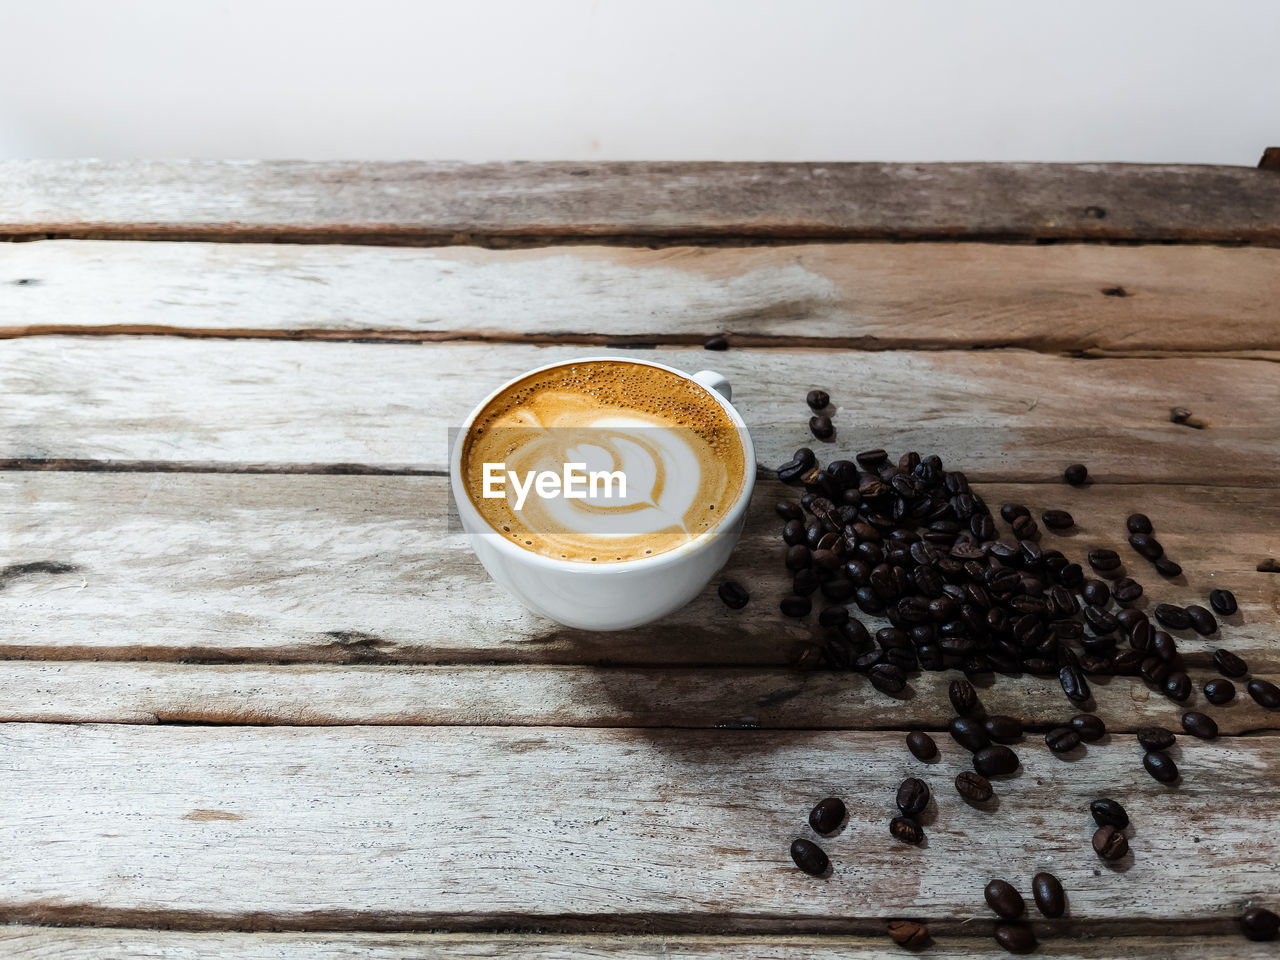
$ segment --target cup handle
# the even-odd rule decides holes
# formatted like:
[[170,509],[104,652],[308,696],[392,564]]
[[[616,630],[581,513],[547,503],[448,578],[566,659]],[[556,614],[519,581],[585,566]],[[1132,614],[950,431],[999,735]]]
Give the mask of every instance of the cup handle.
[[708,370],[704,370],[692,374],[692,379],[705,387],[722,395],[726,401],[732,401],[732,388],[729,380],[721,374]]

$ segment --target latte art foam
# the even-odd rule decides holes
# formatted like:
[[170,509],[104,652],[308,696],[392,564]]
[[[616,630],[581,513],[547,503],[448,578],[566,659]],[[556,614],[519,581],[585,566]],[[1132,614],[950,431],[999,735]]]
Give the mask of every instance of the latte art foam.
[[[471,503],[491,527],[524,548],[557,559],[599,563],[638,559],[672,550],[715,528],[741,494],[745,466],[743,448],[736,426],[714,397],[699,384],[661,369],[623,361],[594,361],[563,366],[529,376],[500,393],[481,411],[465,440],[462,458],[463,481]],[[626,493],[602,483],[585,497],[540,496],[530,490],[518,510],[514,484],[542,472],[563,474],[566,464],[581,464],[584,474],[622,474]],[[486,498],[484,464],[500,464],[509,477],[499,498]]]

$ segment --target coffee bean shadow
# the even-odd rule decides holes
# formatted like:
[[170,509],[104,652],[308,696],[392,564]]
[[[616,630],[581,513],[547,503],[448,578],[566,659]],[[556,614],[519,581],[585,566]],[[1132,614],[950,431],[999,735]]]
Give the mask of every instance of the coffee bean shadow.
[[994,814],[998,812],[1001,805],[999,793],[993,793],[993,795],[989,800],[978,802],[967,800],[962,797],[961,800],[971,808],[980,812],[985,813]]
[[1101,861],[1107,869],[1116,874],[1123,874],[1132,869],[1135,864],[1135,856],[1132,847],[1126,851],[1125,855],[1117,860],[1111,861]]
[[1087,746],[1083,743],[1067,752],[1053,754],[1054,759],[1067,764],[1074,764],[1087,759]]
[[930,798],[926,807],[916,819],[923,826],[931,826],[936,822],[938,814],[936,799],[932,794],[932,789]]

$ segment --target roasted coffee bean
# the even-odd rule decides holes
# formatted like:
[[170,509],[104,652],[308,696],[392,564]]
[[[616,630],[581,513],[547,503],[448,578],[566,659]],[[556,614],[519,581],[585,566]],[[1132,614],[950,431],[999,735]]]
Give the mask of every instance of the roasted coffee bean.
[[893,818],[890,824],[890,831],[894,838],[904,843],[911,844],[918,844],[924,839],[924,832],[920,825],[913,819],[903,816]]
[[1005,919],[1015,919],[1023,915],[1025,908],[1024,900],[1018,891],[1013,885],[1002,879],[992,879],[984,889],[984,898],[993,911]]
[[1113,585],[1113,596],[1118,604],[1130,604],[1143,595],[1143,586],[1131,578],[1124,577],[1117,580]]
[[918,922],[906,920],[892,920],[887,925],[887,931],[889,936],[896,944],[913,949],[921,948],[928,942],[929,936],[927,926]]
[[1113,550],[1102,548],[1090,550],[1087,556],[1089,565],[1095,570],[1102,572],[1109,572],[1118,569],[1121,565],[1119,555]]
[[823,648],[815,644],[799,643],[792,647],[789,657],[789,663],[798,670],[812,670],[820,666],[823,658]]
[[826,627],[837,627],[848,622],[849,616],[848,609],[841,605],[830,605],[822,609],[819,614],[819,624]]
[[1109,861],[1116,861],[1125,856],[1129,849],[1127,839],[1123,833],[1115,827],[1109,824],[1099,827],[1095,832],[1092,839],[1092,847],[1099,858]]
[[1123,676],[1131,675],[1136,672],[1145,655],[1142,650],[1131,649],[1118,652],[1112,657],[1111,670],[1113,674]]
[[793,581],[793,592],[796,596],[807,597],[819,588],[821,581],[816,571],[811,568],[806,568],[796,572]]
[[1163,625],[1171,629],[1180,630],[1186,629],[1191,625],[1190,615],[1181,607],[1167,603],[1161,603],[1156,606],[1153,611],[1156,620]]
[[1176,739],[1175,735],[1167,729],[1159,726],[1143,726],[1136,731],[1137,740],[1146,751],[1155,751],[1166,750],[1174,744]]
[[990,739],[996,743],[1009,744],[1016,742],[1023,736],[1023,724],[1017,718],[1006,715],[993,715],[986,718],[983,722],[984,729]]
[[1158,573],[1167,578],[1175,578],[1181,575],[1183,571],[1180,565],[1166,557],[1162,557],[1154,562],[1153,566]]
[[1039,910],[1045,917],[1052,918],[1060,917],[1066,910],[1065,892],[1059,880],[1053,874],[1042,872],[1035,875],[1032,880],[1032,891],[1034,900]]
[[1078,666],[1062,666],[1058,672],[1060,684],[1067,697],[1075,703],[1085,703],[1090,699],[1091,693],[1089,686]]
[[1127,530],[1132,534],[1151,534],[1153,531],[1153,527],[1148,517],[1144,514],[1138,513],[1134,513],[1129,516],[1126,521]]
[[1135,551],[1145,558],[1152,561],[1159,559],[1163,556],[1163,547],[1155,537],[1149,534],[1135,533],[1130,535],[1128,539],[1131,546]]
[[1091,714],[1082,714],[1071,717],[1070,724],[1082,740],[1088,742],[1095,742],[1101,739],[1106,733],[1105,724],[1101,718]]
[[1229,680],[1222,678],[1214,678],[1205,683],[1203,690],[1206,700],[1215,705],[1223,705],[1232,701],[1236,693],[1234,684]]
[[[830,546],[835,545],[824,537],[820,542],[818,548],[813,551],[811,561],[813,566],[823,573],[828,573],[842,566],[843,561]],[[827,536],[835,537],[834,533]]]
[[792,618],[803,618],[811,612],[812,602],[807,596],[784,596],[779,605],[780,609],[784,616]]
[[786,500],[788,501],[780,501],[775,504],[775,511],[779,517],[785,521],[798,520],[803,520],[803,511],[800,505],[794,501]]
[[948,685],[948,695],[951,703],[957,714],[964,716],[972,714],[978,707],[978,697],[975,689],[969,681],[964,679],[955,679]]
[[1017,518],[1030,515],[1029,509],[1023,505],[1010,503],[1011,504],[1003,504],[1000,508],[1000,515],[1006,522],[1012,524]]
[[1280,688],[1269,681],[1255,677],[1247,682],[1247,690],[1251,697],[1260,705],[1268,709],[1275,709],[1280,708]]
[[989,746],[990,742],[982,722],[970,717],[955,717],[950,721],[949,730],[951,736],[956,742],[971,752],[975,752]]
[[1253,941],[1270,941],[1275,939],[1280,931],[1280,916],[1268,909],[1259,907],[1255,907],[1247,911],[1241,918],[1242,931],[1247,938]]
[[1143,764],[1148,773],[1155,779],[1162,783],[1171,783],[1177,780],[1179,776],[1178,768],[1172,758],[1162,751],[1148,751],[1143,758]]
[[984,748],[975,753],[972,759],[974,769],[985,776],[1012,774],[1019,767],[1019,760],[1016,754],[1008,746],[996,745]]
[[1086,604],[1104,608],[1111,600],[1111,589],[1104,581],[1096,579],[1087,579],[1081,589],[1081,594]]
[[875,449],[859,452],[854,456],[859,465],[866,469],[873,469],[884,463],[887,459],[887,453],[882,449]]
[[788,570],[796,571],[809,567],[812,562],[812,552],[808,547],[802,544],[797,544],[786,550],[785,565]]
[[1196,711],[1188,711],[1182,715],[1181,721],[1183,729],[1188,733],[1198,738],[1207,740],[1216,738],[1218,734],[1218,727],[1215,721],[1206,714]]
[[1057,574],[1058,583],[1069,588],[1074,588],[1079,586],[1084,580],[1083,569],[1078,563],[1069,563],[1060,570]]
[[1074,524],[1073,516],[1065,510],[1047,510],[1042,513],[1042,521],[1046,528],[1053,530],[1063,530],[1071,528]]
[[1209,602],[1214,611],[1224,616],[1234,615],[1238,608],[1236,599],[1231,591],[1224,589],[1214,589],[1209,596]]
[[1129,824],[1129,818],[1126,811],[1120,803],[1110,798],[1101,798],[1090,803],[1090,811],[1093,818],[1099,827],[1106,826],[1111,826],[1119,830],[1125,829]]
[[906,738],[908,749],[915,758],[922,761],[928,761],[937,756],[938,752],[936,744],[930,735],[922,731],[911,731]]
[[1085,465],[1081,464],[1073,464],[1066,468],[1063,475],[1065,481],[1072,486],[1081,486],[1087,481],[1087,469]]
[[720,584],[717,591],[720,599],[726,606],[732,609],[740,609],[746,606],[749,600],[749,594],[743,585],[734,580],[729,580]]
[[993,795],[993,789],[989,781],[983,776],[975,772],[963,771],[955,777],[955,786],[962,798],[971,803],[981,803],[991,799]]
[[1020,516],[1014,520],[1011,526],[1014,534],[1021,540],[1037,540],[1040,536],[1040,532],[1038,526],[1030,516]]
[[1203,636],[1208,636],[1216,632],[1218,627],[1217,621],[1209,610],[1202,606],[1193,604],[1184,608],[1192,627],[1197,633]]
[[806,527],[804,522],[799,519],[787,520],[783,530],[783,541],[790,546],[804,545],[806,537]]
[[1029,954],[1036,949],[1038,942],[1031,927],[1027,924],[1009,923],[998,923],[995,928],[993,936],[997,944],[1008,952],[1016,955]]
[[777,467],[776,472],[778,479],[782,482],[788,484],[795,484],[801,482],[803,476],[809,472],[812,468],[811,464],[807,464],[798,459],[793,459]]
[[1217,649],[1213,655],[1214,663],[1225,676],[1233,678],[1240,678],[1245,676],[1249,671],[1248,663],[1227,649]]
[[817,415],[810,418],[809,423],[810,430],[814,437],[822,441],[828,441],[832,440],[835,434],[835,429],[830,417],[825,415]]
[[1184,672],[1176,671],[1166,677],[1163,684],[1163,691],[1167,697],[1179,703],[1184,702],[1190,697],[1193,688],[1189,677]]
[[900,599],[896,605],[897,614],[905,623],[917,623],[931,619],[929,604],[924,598],[916,596],[908,596]]
[[841,799],[833,797],[827,797],[814,806],[809,815],[810,826],[817,832],[823,834],[828,834],[837,829],[844,820],[847,812],[846,806]]
[[804,872],[811,875],[818,876],[826,872],[829,866],[829,859],[823,850],[816,844],[804,838],[796,838],[791,845],[790,852],[794,863]]
[[1173,637],[1164,631],[1154,630],[1152,634],[1149,646],[1150,652],[1166,663],[1172,663],[1177,657],[1177,645]]
[[1097,636],[1105,636],[1113,633],[1119,628],[1119,623],[1115,617],[1098,606],[1089,603],[1083,610],[1084,618]]
[[868,670],[868,677],[873,686],[882,693],[893,694],[899,693],[906,687],[906,675],[902,669],[890,663],[879,663]]
[[996,535],[996,528],[993,520],[988,514],[976,514],[970,518],[969,528],[974,537],[981,541],[986,541],[994,539]]
[[704,349],[711,351],[726,351],[729,347],[729,343],[726,337],[718,334],[707,339],[704,343]]
[[853,583],[846,578],[838,576],[828,580],[822,581],[820,585],[824,598],[837,603],[843,603],[854,597],[857,589]]
[[806,401],[809,407],[817,413],[827,408],[830,404],[830,398],[828,392],[818,389],[814,389],[809,391],[806,397]]
[[1067,753],[1081,745],[1081,739],[1078,733],[1070,727],[1058,727],[1049,731],[1045,736],[1045,743],[1051,751],[1057,754]]
[[866,586],[856,587],[854,595],[856,604],[863,613],[869,616],[880,616],[885,610],[884,604],[872,586]]
[[898,789],[896,796],[896,805],[903,815],[913,817],[918,816],[928,805],[930,797],[930,790],[925,782],[917,778],[912,777],[904,780]]
[[1152,655],[1143,660],[1139,667],[1140,674],[1147,682],[1157,686],[1162,684],[1172,669],[1170,665],[1157,656]]

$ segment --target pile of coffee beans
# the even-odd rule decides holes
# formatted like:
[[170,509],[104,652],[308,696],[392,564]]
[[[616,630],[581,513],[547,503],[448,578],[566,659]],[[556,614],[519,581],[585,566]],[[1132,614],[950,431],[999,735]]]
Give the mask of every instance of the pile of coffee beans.
[[[984,889],[984,898],[989,907],[1001,918],[993,933],[997,943],[1011,953],[1020,954],[1030,953],[1036,948],[1037,942],[1033,928],[1027,923],[1021,921],[1026,911],[1025,902],[1017,887],[1003,879],[992,879]],[[1034,901],[1042,914],[1050,918],[1060,917],[1066,911],[1065,891],[1056,877],[1043,871],[1033,878],[1031,888]]]

